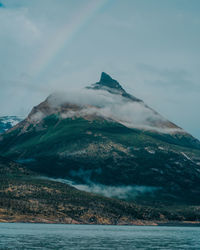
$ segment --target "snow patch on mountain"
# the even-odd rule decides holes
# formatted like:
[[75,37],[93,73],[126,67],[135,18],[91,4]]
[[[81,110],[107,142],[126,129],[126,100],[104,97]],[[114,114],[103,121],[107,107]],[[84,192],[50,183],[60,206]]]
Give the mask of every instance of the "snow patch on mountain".
[[22,119],[23,121],[23,117],[15,116],[4,116],[0,117],[0,133],[4,133],[4,132],[18,124]]

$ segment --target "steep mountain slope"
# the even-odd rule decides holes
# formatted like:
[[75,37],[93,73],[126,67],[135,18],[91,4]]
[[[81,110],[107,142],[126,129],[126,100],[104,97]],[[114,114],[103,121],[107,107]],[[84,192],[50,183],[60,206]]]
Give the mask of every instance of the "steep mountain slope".
[[200,142],[150,108],[140,100],[129,94],[121,87],[119,83],[103,72],[100,81],[80,93],[57,93],[50,96],[42,103],[35,107],[26,119],[0,137],[0,154],[24,164],[32,170],[48,176],[70,180],[73,185],[83,189],[105,194],[104,190],[110,187],[114,190],[121,190],[117,192],[108,192],[107,196],[113,196],[148,204],[156,203],[161,204],[200,204]]
[[14,126],[21,121],[22,121],[22,118],[17,116],[3,116],[1,117],[0,118],[0,134],[3,133]]

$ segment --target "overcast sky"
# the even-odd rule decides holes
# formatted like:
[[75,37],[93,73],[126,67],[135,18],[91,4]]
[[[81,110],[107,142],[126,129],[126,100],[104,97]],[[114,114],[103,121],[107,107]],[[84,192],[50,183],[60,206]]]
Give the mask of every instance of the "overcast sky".
[[168,0],[164,1],[158,0],[0,0],[0,115],[26,115],[31,109],[55,90],[61,90],[65,91],[82,87],[98,81],[102,71],[109,73],[113,78],[117,79],[126,90],[142,100],[164,116],[200,139],[200,117],[199,113],[200,101],[200,0]]

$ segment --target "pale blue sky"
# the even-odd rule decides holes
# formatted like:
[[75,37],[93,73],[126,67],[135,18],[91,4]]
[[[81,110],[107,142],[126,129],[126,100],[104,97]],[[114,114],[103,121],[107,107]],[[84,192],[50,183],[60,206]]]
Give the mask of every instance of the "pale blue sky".
[[200,0],[194,0],[59,0],[0,0],[0,107],[0,115],[26,115],[34,105],[36,105],[54,90],[59,89],[67,90],[82,87],[98,80],[103,70],[119,81],[127,91],[144,101],[163,115],[200,139],[200,118],[198,109],[200,105],[200,26]]

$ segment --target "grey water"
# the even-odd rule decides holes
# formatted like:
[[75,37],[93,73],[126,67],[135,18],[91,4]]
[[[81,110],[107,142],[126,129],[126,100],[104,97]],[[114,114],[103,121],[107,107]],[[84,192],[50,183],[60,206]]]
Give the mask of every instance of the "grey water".
[[0,223],[0,249],[59,249],[65,249],[69,250],[80,249],[88,249],[86,250],[95,249],[106,249],[110,250],[115,249],[174,249],[200,249],[200,227],[176,227],[154,226],[114,226],[92,225],[74,225],[52,224],[10,223]]

